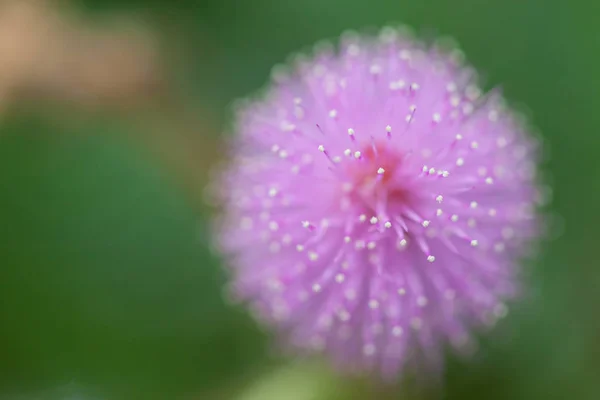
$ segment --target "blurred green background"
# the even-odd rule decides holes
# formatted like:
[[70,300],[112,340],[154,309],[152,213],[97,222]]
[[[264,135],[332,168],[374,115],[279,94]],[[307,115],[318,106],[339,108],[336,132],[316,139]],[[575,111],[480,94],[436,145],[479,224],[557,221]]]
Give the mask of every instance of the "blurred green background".
[[[421,0],[417,1],[351,0],[116,0],[42,1],[0,1],[0,399],[209,399],[304,400],[392,398],[501,399],[600,399],[600,266],[596,250],[600,220],[600,111],[600,4],[595,0]],[[221,294],[225,277],[217,258],[209,251],[209,210],[201,197],[210,166],[220,159],[222,133],[229,124],[231,101],[259,89],[267,80],[271,67],[292,52],[344,31],[395,22],[407,23],[426,37],[449,34],[458,40],[471,62],[482,72],[486,89],[501,85],[509,101],[528,112],[544,138],[548,156],[544,167],[555,194],[550,208],[553,240],[543,245],[541,257],[529,266],[532,291],[525,302],[517,306],[496,333],[482,341],[481,352],[471,363],[450,358],[443,388],[432,394],[416,390],[380,391],[363,382],[348,382],[312,361],[295,362],[273,354],[269,339],[241,309],[228,305]]]

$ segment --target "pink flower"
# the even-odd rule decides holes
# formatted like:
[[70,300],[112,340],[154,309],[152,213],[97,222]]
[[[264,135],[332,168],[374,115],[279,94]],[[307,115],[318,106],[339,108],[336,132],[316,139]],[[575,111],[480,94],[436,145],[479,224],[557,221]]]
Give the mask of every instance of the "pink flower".
[[218,181],[224,212],[218,243],[231,263],[234,295],[250,303],[257,317],[279,330],[293,348],[327,353],[340,367],[379,373],[393,379],[405,365],[441,366],[443,347],[448,343],[460,350],[469,348],[473,328],[488,326],[507,313],[506,302],[518,293],[518,263],[539,231],[536,216],[536,142],[506,106],[498,93],[483,95],[473,70],[461,65],[461,51],[429,47],[387,27],[378,38],[344,35],[339,52],[323,45],[312,58],[298,56],[291,71],[275,71],[274,81],[263,99],[247,102],[238,117],[230,164]]

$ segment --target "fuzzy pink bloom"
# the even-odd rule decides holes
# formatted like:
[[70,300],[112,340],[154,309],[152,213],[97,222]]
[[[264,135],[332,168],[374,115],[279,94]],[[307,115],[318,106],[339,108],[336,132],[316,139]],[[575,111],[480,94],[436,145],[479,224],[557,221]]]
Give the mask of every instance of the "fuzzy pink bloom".
[[218,182],[225,210],[219,236],[219,245],[229,258],[235,295],[249,303],[258,318],[277,328],[294,348],[325,352],[341,367],[375,372],[393,379],[406,364],[441,366],[444,346],[448,343],[459,349],[469,348],[472,328],[488,326],[508,312],[505,302],[518,294],[518,262],[538,234],[536,214],[537,185],[535,176],[537,143],[504,104],[498,92],[483,96],[473,70],[461,65],[461,52],[431,47],[387,27],[378,38],[344,35],[339,51],[322,45],[312,58],[298,56],[291,71],[275,71],[273,83],[262,100],[246,102],[238,117],[230,165]]

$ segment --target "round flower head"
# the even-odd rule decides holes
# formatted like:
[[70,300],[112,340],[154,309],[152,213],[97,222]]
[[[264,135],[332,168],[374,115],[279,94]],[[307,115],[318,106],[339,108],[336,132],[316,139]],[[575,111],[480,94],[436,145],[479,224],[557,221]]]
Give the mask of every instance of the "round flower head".
[[472,328],[488,326],[508,312],[505,302],[518,294],[518,262],[538,232],[535,215],[536,185],[535,142],[525,131],[520,121],[505,107],[499,93],[484,95],[476,84],[474,70],[461,65],[460,51],[429,47],[393,29],[384,29],[379,38],[344,35],[339,51],[322,45],[312,58],[298,57],[290,71],[275,70],[273,82],[263,99],[246,103],[238,116],[230,166],[218,181],[224,212],[219,238],[220,248],[230,257],[233,293],[250,304],[257,317],[279,330],[292,348],[323,352],[341,367],[374,372],[393,379],[405,365],[440,366],[445,344],[468,350]]

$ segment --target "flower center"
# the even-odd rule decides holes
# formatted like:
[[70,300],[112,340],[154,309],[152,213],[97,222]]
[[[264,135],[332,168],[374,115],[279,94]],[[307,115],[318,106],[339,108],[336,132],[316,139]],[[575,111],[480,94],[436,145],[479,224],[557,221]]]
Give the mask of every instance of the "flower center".
[[369,143],[362,146],[360,159],[350,164],[347,171],[353,185],[354,193],[368,204],[372,204],[382,197],[386,198],[387,202],[406,202],[408,197],[408,191],[400,176],[400,171],[403,161],[403,155],[399,152],[393,149],[385,142],[379,142]]

